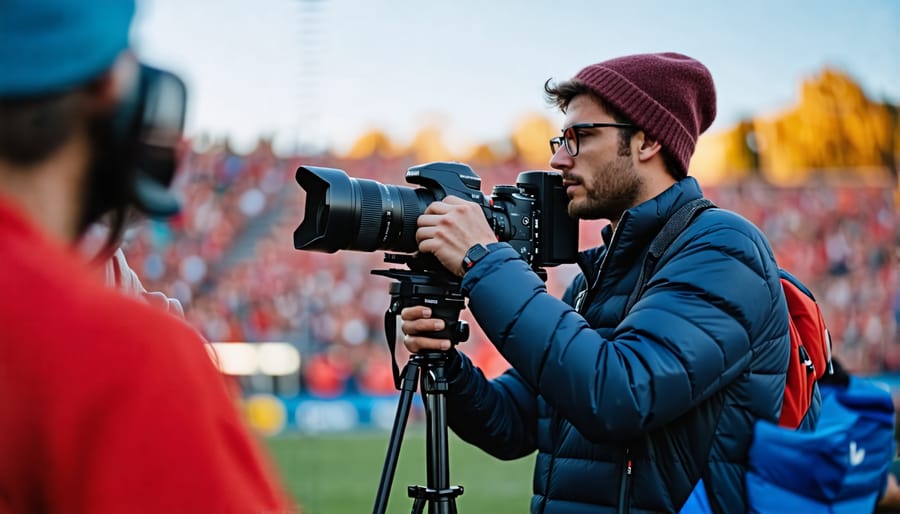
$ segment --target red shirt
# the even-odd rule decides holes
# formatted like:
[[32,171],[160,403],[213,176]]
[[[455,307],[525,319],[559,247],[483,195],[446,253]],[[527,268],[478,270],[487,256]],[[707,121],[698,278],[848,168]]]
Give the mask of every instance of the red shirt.
[[223,378],[213,365],[200,334],[174,316],[105,287],[73,251],[46,237],[0,196],[0,513],[62,512],[69,513],[194,513],[286,513],[298,510],[283,491],[257,440],[247,431]]

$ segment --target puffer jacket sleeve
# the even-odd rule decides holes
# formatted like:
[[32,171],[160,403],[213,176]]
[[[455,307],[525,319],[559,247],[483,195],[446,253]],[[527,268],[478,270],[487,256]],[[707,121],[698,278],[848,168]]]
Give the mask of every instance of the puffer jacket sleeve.
[[543,283],[509,246],[498,246],[466,275],[462,285],[474,317],[504,357],[543,398],[591,441],[627,441],[670,422],[726,386],[747,369],[751,356],[750,332],[764,330],[785,333],[787,325],[762,329],[774,304],[784,299],[777,287],[777,272],[772,257],[760,255],[769,249],[761,235],[749,229],[730,230],[730,223],[699,223],[698,219],[674,245],[658,266],[646,292],[618,326],[610,339],[604,338],[567,304],[549,295]]
[[536,428],[538,419],[536,393],[514,369],[507,370],[503,375],[489,381],[477,367],[462,353],[456,352],[448,364],[451,394],[447,395],[448,424],[459,437],[494,456],[506,460],[516,459],[532,453],[536,448]]

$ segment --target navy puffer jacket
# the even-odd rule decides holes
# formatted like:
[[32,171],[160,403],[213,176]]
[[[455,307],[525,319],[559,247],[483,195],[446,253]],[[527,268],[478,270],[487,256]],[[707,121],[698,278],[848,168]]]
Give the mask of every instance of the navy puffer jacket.
[[[614,232],[604,229],[605,246],[582,253],[582,270],[562,301],[548,294],[543,283],[506,243],[499,243],[466,274],[462,286],[475,319],[513,368],[491,382],[463,355],[452,358],[447,372],[452,382],[447,400],[449,425],[461,438],[502,459],[520,458],[537,450],[531,511],[535,513],[675,512],[684,503],[698,479],[704,478],[714,510],[733,514],[747,511],[744,478],[754,422],[759,419],[778,421],[790,348],[787,310],[772,252],[763,234],[744,218],[723,209],[704,210],[673,244],[657,265],[645,292],[629,313],[623,312],[650,242],[670,215],[687,202],[703,195],[695,179],[685,178],[657,197],[626,212]],[[586,283],[591,286],[581,315],[572,308],[573,299]]]

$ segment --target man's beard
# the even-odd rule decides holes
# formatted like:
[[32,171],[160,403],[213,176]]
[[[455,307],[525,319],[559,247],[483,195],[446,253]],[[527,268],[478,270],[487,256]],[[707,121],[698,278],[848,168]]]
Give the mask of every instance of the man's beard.
[[636,172],[630,157],[620,156],[614,160],[608,162],[588,178],[588,182],[582,184],[586,192],[586,197],[578,202],[570,202],[568,206],[568,212],[571,217],[582,219],[607,219],[614,222],[619,219],[624,211],[634,206],[644,186],[643,180]]

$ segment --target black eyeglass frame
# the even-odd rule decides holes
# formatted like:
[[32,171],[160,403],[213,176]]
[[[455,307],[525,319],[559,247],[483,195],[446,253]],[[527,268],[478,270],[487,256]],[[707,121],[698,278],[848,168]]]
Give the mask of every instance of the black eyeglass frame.
[[[607,122],[601,123],[580,123],[574,124],[562,130],[562,136],[558,136],[550,139],[549,142],[552,154],[555,155],[560,146],[564,146],[570,157],[576,157],[580,149],[580,143],[578,133],[578,129],[601,128],[607,127],[624,128],[632,128],[636,125],[629,123]],[[574,150],[570,147],[569,140],[566,136],[567,131],[571,131],[572,135],[571,139],[574,141]]]

